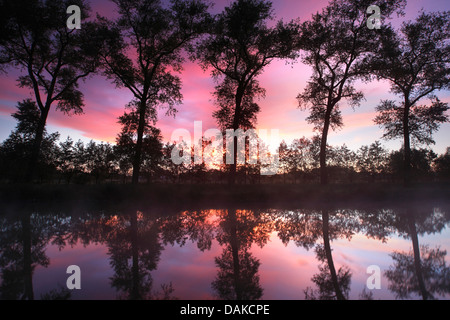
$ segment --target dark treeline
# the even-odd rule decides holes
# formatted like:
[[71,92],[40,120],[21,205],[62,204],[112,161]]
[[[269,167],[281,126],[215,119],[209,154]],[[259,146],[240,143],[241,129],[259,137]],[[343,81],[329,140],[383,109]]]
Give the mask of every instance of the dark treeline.
[[[51,183],[67,183],[86,184],[111,182],[116,183],[126,183],[131,181],[133,165],[132,151],[133,143],[124,133],[119,134],[116,144],[76,141],[69,137],[61,140],[59,133],[44,133],[41,155],[38,165],[38,178],[40,182]],[[361,183],[384,182],[400,182],[403,176],[403,150],[391,151],[382,146],[378,140],[370,145],[366,145],[353,152],[345,144],[341,146],[327,146],[327,152],[330,156],[328,167],[331,182]],[[205,162],[206,156],[201,164],[194,164],[194,148],[191,153],[192,163],[177,165],[173,163],[171,156],[175,144],[168,143],[164,144],[159,130],[152,127],[152,134],[144,138],[141,171],[141,182],[186,183],[228,183],[229,167],[225,165],[211,165]],[[278,148],[278,174],[274,176],[261,176],[261,164],[237,165],[236,182],[245,184],[268,183],[283,183],[292,184],[315,183],[320,181],[320,137],[316,136],[310,139],[306,138],[296,139],[289,145],[283,141]],[[34,129],[39,121],[36,104],[29,99],[18,104],[18,111],[12,115],[18,120],[17,127],[6,140],[0,144],[0,170],[1,182],[22,182],[26,174],[23,169],[26,165],[32,149]],[[448,181],[450,177],[450,147],[445,154],[439,156],[429,149],[412,149],[412,174],[415,181]]]
[[[100,16],[92,17],[88,1],[38,1],[18,0],[0,2],[3,23],[0,31],[0,71],[8,72],[11,67],[22,71],[18,80],[19,86],[32,92],[33,99],[20,102],[13,116],[18,122],[17,127],[1,145],[0,172],[2,181],[34,181],[94,183],[105,181],[127,182],[129,176],[134,185],[141,181],[254,183],[281,181],[288,183],[319,181],[322,185],[342,181],[402,181],[404,185],[423,180],[449,179],[449,153],[438,156],[427,148],[434,143],[432,136],[442,123],[448,122],[448,104],[440,101],[435,92],[448,89],[450,82],[449,12],[420,13],[415,21],[405,21],[397,31],[387,20],[394,16],[402,16],[406,0],[334,0],[306,21],[275,21],[272,3],[266,0],[236,0],[218,14],[210,14],[211,4],[200,0],[113,0],[118,16],[113,20]],[[258,101],[266,96],[257,78],[273,60],[298,61],[312,68],[313,74],[298,98],[298,107],[311,113],[306,120],[313,125],[317,134],[313,139],[297,139],[289,146],[282,143],[279,149],[281,169],[277,177],[261,177],[259,165],[238,166],[237,161],[237,137],[234,138],[234,160],[232,164],[211,168],[206,163],[175,166],[169,157],[175,145],[162,143],[160,130],[156,127],[158,109],[166,110],[166,115],[175,116],[183,98],[181,91],[183,64],[189,58],[210,73],[216,85],[213,95],[216,109],[212,114],[220,129],[247,130],[256,128],[258,114],[261,110]],[[82,114],[86,103],[78,84],[94,74],[100,74],[119,88],[126,88],[134,95],[119,120],[122,127],[115,144],[74,142],[70,138],[60,143],[58,133],[48,134],[46,128],[49,112],[54,108],[68,115]],[[344,103],[356,108],[364,101],[364,93],[355,87],[357,81],[368,82],[381,79],[390,83],[392,92],[399,100],[383,100],[376,108],[377,116],[373,121],[384,129],[384,139],[403,139],[403,148],[398,151],[386,151],[378,141],[352,152],[346,146],[334,147],[328,145],[329,132],[344,126],[344,121],[340,109]],[[74,4],[81,8],[81,30],[68,28],[66,8]],[[379,6],[382,14],[375,28],[370,28],[368,8],[373,5]]]

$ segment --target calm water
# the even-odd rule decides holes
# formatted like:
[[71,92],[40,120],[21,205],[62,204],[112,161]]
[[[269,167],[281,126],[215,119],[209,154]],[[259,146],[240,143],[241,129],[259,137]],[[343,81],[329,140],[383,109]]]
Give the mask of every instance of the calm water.
[[[123,209],[85,212],[71,209],[69,213],[59,210],[50,211],[19,208],[0,215],[0,299],[36,299],[61,297],[75,299],[262,299],[289,300],[346,298],[351,299],[421,299],[424,295],[429,298],[450,299],[450,227],[450,205],[434,205],[427,206],[374,208],[366,209],[300,209],[296,210],[227,208],[190,211],[150,210]],[[81,289],[68,291],[66,287],[66,268],[71,265],[78,265],[81,271]],[[368,278],[367,267],[377,265],[381,271],[381,289],[368,290],[366,284]]]

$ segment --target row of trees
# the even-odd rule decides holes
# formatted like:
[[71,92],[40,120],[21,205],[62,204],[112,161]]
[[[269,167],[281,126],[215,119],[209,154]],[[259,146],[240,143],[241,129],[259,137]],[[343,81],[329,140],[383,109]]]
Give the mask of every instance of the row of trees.
[[[54,182],[97,183],[105,181],[126,182],[131,176],[133,165],[133,151],[134,143],[128,127],[124,127],[117,139],[117,144],[74,141],[69,137],[61,142],[59,133],[48,134],[44,131],[40,159],[38,163],[40,181]],[[363,146],[356,151],[350,150],[345,144],[341,146],[327,146],[327,154],[331,155],[328,165],[332,181],[366,181],[370,182],[381,181],[398,181],[403,174],[403,150],[391,152],[382,146],[381,142],[377,141],[370,145]],[[209,163],[206,156],[201,163],[175,165],[172,160],[172,152],[176,145],[169,143],[163,144],[162,137],[158,129],[151,127],[152,132],[143,139],[141,174],[148,181],[196,183],[211,181],[222,183],[229,179],[229,166]],[[39,121],[39,116],[37,104],[30,100],[25,100],[17,105],[18,111],[12,115],[19,121],[17,127],[5,141],[0,144],[0,175],[7,181],[22,181],[26,173],[23,169],[29,159],[34,141],[34,133]],[[298,183],[318,181],[320,176],[320,160],[321,138],[317,136],[310,139],[304,138],[294,140],[290,145],[283,141],[278,148],[278,176],[264,180],[273,182]],[[447,153],[438,157],[433,151],[425,149],[412,150],[412,170],[410,174],[419,179],[438,179],[445,180],[450,178],[450,147]],[[236,182],[247,183],[263,182],[260,174],[261,164],[238,165],[234,174]],[[194,161],[195,150],[191,147],[191,157]]]
[[[365,96],[355,88],[356,81],[386,80],[391,83],[393,93],[399,96],[401,101],[381,101],[376,122],[385,128],[385,138],[403,138],[403,183],[410,184],[412,165],[411,138],[419,143],[432,143],[432,132],[449,119],[445,114],[449,107],[433,95],[435,91],[448,88],[450,82],[448,37],[450,29],[449,12],[420,14],[416,21],[404,23],[400,30],[395,30],[385,20],[395,13],[400,14],[406,4],[405,0],[333,0],[322,10],[303,23],[279,21],[272,26],[274,18],[272,2],[264,0],[236,0],[216,16],[209,13],[210,5],[200,0],[172,0],[168,6],[158,0],[113,0],[119,16],[114,21],[100,16],[89,20],[89,6],[85,0],[56,1],[1,1],[1,12],[8,12],[3,21],[0,43],[0,63],[24,70],[24,75],[19,78],[19,85],[33,91],[39,117],[32,139],[31,150],[24,179],[31,182],[35,176],[45,143],[45,128],[50,108],[56,104],[56,108],[67,114],[82,113],[84,105],[83,94],[78,88],[78,83],[95,73],[100,73],[120,88],[127,88],[134,96],[120,120],[124,128],[117,141],[128,141],[127,157],[132,159],[132,183],[137,184],[145,160],[144,145],[155,139],[159,132],[154,126],[157,120],[157,108],[164,107],[168,115],[175,115],[182,98],[180,73],[186,57],[193,59],[211,74],[216,83],[215,98],[217,109],[213,114],[221,130],[254,129],[260,108],[257,102],[265,93],[257,78],[274,59],[299,59],[313,69],[313,75],[298,99],[300,108],[310,110],[309,122],[314,124],[320,136],[320,182],[327,185],[329,158],[327,140],[329,131],[344,125],[339,106],[345,101],[357,107]],[[82,27],[79,31],[66,28],[66,7],[76,4],[82,9]],[[381,29],[373,30],[367,27],[367,7],[377,5],[383,14]],[[234,143],[234,164],[229,165],[229,183],[235,183],[237,173],[237,137]],[[425,97],[431,98],[431,104],[422,106],[418,103]]]

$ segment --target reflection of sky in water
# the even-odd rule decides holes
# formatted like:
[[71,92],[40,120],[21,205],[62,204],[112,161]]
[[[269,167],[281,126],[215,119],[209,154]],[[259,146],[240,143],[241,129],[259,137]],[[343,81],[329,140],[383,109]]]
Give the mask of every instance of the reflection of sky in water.
[[[110,265],[107,244],[92,244],[84,245],[79,242],[73,246],[67,245],[61,251],[57,246],[48,244],[46,252],[51,264],[46,268],[37,266],[33,275],[33,285],[36,298],[60,285],[64,286],[68,276],[65,272],[68,265],[75,264],[81,267],[81,291],[73,290],[72,299],[115,299],[118,293],[111,286],[111,278],[114,272]],[[260,261],[258,272],[263,293],[262,299],[289,300],[304,299],[304,290],[308,287],[314,287],[311,278],[318,273],[318,262],[314,249],[307,250],[297,246],[292,241],[286,246],[282,243],[275,230],[266,245],[262,248],[253,243],[250,250],[251,254]],[[153,290],[158,290],[161,284],[172,284],[175,290],[173,296],[182,299],[214,299],[216,296],[211,286],[217,275],[218,270],[214,259],[222,254],[223,247],[214,239],[210,250],[201,251],[189,238],[184,246],[164,244],[156,270],[151,271],[153,282]],[[385,243],[375,239],[370,239],[361,232],[353,235],[350,241],[345,238],[336,239],[331,242],[332,254],[336,269],[344,265],[348,266],[352,272],[350,299],[356,299],[365,287],[368,276],[365,271],[369,265],[379,265],[383,273],[394,263],[389,255],[395,251],[411,252],[412,248],[412,239],[391,235]],[[419,243],[434,248],[438,246],[450,253],[450,231],[447,227],[439,234],[419,235]],[[383,275],[381,283],[382,290],[372,290],[374,299],[395,299],[394,294],[387,289],[389,283]],[[450,264],[448,254],[445,261]]]

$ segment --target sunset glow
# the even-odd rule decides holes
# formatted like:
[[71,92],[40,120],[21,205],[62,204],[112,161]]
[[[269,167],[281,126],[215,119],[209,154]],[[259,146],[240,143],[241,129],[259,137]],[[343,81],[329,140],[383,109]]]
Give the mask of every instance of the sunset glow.
[[305,300],[450,300],[450,0],[10,0],[0,2],[0,124],[0,300],[148,300],[146,315],[162,315],[169,319],[228,317],[289,319],[293,314],[307,314],[307,304],[321,314],[328,309],[334,317],[340,310],[296,301]]

